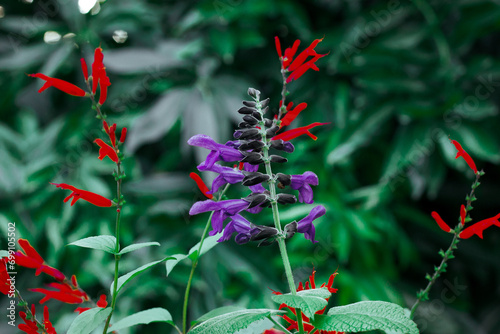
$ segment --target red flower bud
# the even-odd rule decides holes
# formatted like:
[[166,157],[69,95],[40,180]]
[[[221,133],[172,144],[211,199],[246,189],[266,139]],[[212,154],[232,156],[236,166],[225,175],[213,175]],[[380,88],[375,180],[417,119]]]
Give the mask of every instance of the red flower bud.
[[74,198],[71,203],[71,206],[75,204],[77,200],[82,199],[94,205],[101,207],[110,207],[113,205],[112,201],[100,195],[87,191],[75,188],[75,187],[62,183],[63,184],[50,183],[56,187],[69,190],[73,191],[69,196],[64,199],[65,204],[70,198]]
[[199,175],[191,171],[190,176],[196,183],[201,192],[208,198],[211,199],[213,198],[213,195],[209,193],[210,189],[207,187]]
[[88,76],[89,78],[88,72],[88,68],[86,62],[84,58],[82,58],[80,59],[81,63],[82,71],[86,82],[87,80],[88,82]]
[[451,229],[443,220],[437,212],[433,211],[431,214],[431,215],[434,219],[438,225],[442,230],[446,232],[450,232],[451,230]]
[[456,140],[451,140],[451,143],[454,145],[458,152],[455,158],[456,159],[459,157],[463,157],[463,158],[468,165],[474,172],[476,175],[477,173],[477,168],[473,160],[470,156],[462,147]]
[[[110,146],[100,139],[96,139],[94,142],[100,147],[99,151],[99,155],[98,159],[103,160],[106,156],[110,158],[113,162],[118,163],[119,159],[115,150]],[[111,132],[113,135],[112,137],[114,138],[114,132]]]
[[128,128],[124,127],[121,132],[120,139],[119,141],[122,143],[124,143],[124,142],[126,138],[127,133],[127,129]]
[[280,134],[273,137],[272,140],[276,140],[281,139],[285,141],[289,141],[290,140],[298,137],[304,134],[306,134],[314,140],[317,140],[317,136],[316,136],[309,132],[310,129],[319,126],[329,124],[331,123],[322,123],[316,122],[307,126],[301,127],[294,129],[286,131]]

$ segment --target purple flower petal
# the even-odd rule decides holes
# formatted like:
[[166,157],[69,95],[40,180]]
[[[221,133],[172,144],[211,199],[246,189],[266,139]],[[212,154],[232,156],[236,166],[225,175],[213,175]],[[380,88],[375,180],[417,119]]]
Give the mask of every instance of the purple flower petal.
[[315,238],[315,228],[313,224],[314,220],[324,215],[326,212],[325,206],[320,205],[313,208],[307,216],[300,220],[297,224],[297,231],[304,234],[305,238],[312,241],[314,243],[316,243]]
[[291,175],[291,182],[290,187],[295,190],[299,190],[299,202],[310,204],[314,203],[313,198],[313,191],[310,185],[318,185],[319,181],[317,175],[312,172],[308,171],[300,175]]

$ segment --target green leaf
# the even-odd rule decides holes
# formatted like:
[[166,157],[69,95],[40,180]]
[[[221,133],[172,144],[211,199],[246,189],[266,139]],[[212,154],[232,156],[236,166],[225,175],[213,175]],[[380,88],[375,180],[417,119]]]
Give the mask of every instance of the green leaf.
[[7,257],[9,256],[9,252],[5,250],[0,250],[0,258]]
[[244,308],[239,306],[235,306],[231,305],[232,306],[226,306],[217,308],[206,313],[197,319],[191,322],[191,326],[193,326],[197,324],[208,320],[214,317],[221,315],[226,314],[230,312],[243,310]]
[[281,313],[283,312],[269,309],[251,309],[249,310],[244,310],[232,312],[217,316],[210,319],[193,328],[193,329],[188,332],[191,334],[218,334],[222,333],[229,334],[235,333],[240,330],[248,327],[253,323],[267,318],[272,315]]
[[[198,250],[201,243],[197,243],[196,245],[191,248],[188,254],[179,254],[173,255],[166,261],[166,265],[167,275],[168,276],[175,266],[180,262],[185,259],[189,257],[193,261],[198,258]],[[222,236],[221,232],[219,234],[205,238],[202,247],[200,256],[207,252],[216,245],[218,244],[217,240]]]
[[104,251],[115,255],[116,239],[114,236],[104,235],[99,236],[95,236],[82,239],[76,241],[69,244],[69,245],[73,245],[81,247],[95,249]]
[[86,311],[77,316],[68,329],[67,334],[86,334],[90,333],[106,320],[112,310],[110,307],[106,308],[101,308],[97,307]]
[[[151,267],[169,258],[164,259],[148,263],[118,278],[117,287],[117,294],[120,292],[121,288],[133,278]],[[114,282],[112,282],[110,287],[110,291],[111,297],[113,294],[113,288]]]
[[122,255],[129,252],[137,250],[141,248],[153,246],[159,246],[161,245],[157,242],[147,242],[143,243],[138,243],[130,245],[122,249],[122,250],[117,254]]
[[416,324],[405,314],[405,310],[398,305],[392,303],[380,301],[365,301],[344,306],[336,307],[329,310],[328,315],[317,315],[312,322],[313,326],[319,329],[329,331],[359,332],[379,329],[385,331],[391,331],[396,333],[409,334],[418,334],[419,332]]
[[275,302],[282,304],[295,308],[300,308],[305,315],[310,318],[314,317],[315,313],[320,310],[324,308],[328,303],[326,299],[330,297],[331,293],[325,288],[315,289],[305,290],[298,292],[295,296],[290,293],[279,295],[273,295],[272,298]]
[[108,333],[112,333],[114,331],[133,326],[141,324],[148,324],[152,322],[166,322],[174,326],[171,315],[166,309],[160,308],[153,308],[147,310],[135,313],[120,320],[113,324]]

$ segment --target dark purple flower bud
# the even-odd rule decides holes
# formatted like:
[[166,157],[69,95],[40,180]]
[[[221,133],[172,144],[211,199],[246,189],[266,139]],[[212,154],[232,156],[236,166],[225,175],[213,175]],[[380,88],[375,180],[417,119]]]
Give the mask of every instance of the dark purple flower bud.
[[269,175],[258,172],[244,172],[245,177],[244,178],[242,182],[242,185],[247,186],[252,186],[266,181],[270,179]]
[[322,216],[326,213],[326,209],[321,205],[320,205],[313,208],[309,214],[298,222],[297,223],[297,231],[300,233],[304,233],[305,238],[312,241],[314,243],[316,243],[315,238],[315,228],[312,222],[316,219]]
[[[257,124],[258,124],[258,119],[251,115],[245,115],[243,118],[244,121],[253,126]],[[259,114],[258,111],[257,114]]]
[[[249,239],[252,241],[258,241],[263,240],[257,245],[260,246],[262,245],[265,246],[272,244],[275,240],[274,236],[275,237],[278,233],[278,230],[276,228],[272,227],[259,225],[260,226],[254,226],[254,230],[252,232],[252,237]],[[255,232],[258,231],[257,233]]]
[[269,157],[271,162],[276,163],[286,163],[288,160],[286,158],[276,155],[270,155]]
[[259,149],[265,146],[265,143],[261,141],[251,141],[247,142],[242,142],[240,146],[239,145],[239,150],[243,151]]
[[249,128],[251,129],[246,129],[236,130],[233,135],[235,139],[245,140],[243,139],[251,140],[249,139],[256,140],[260,140],[262,136],[261,135],[260,130],[255,128]]
[[264,119],[264,123],[265,127],[269,128],[270,127],[272,126],[273,122],[271,119],[266,119],[268,118]]
[[278,182],[278,187],[281,189],[291,184],[291,175],[287,175],[282,173],[277,173],[276,176],[276,178]]
[[[254,225],[247,220],[243,217],[238,214],[231,217],[231,221],[227,224],[224,230],[222,237],[217,241],[220,242],[229,240],[234,232],[238,233],[235,239],[236,243],[243,244],[248,242],[252,236],[252,230]],[[258,229],[254,233],[258,233]]]
[[219,188],[227,184],[235,184],[241,182],[244,178],[243,174],[240,170],[215,164],[210,168],[205,170],[215,172],[219,174],[212,183],[212,191],[209,193],[213,194],[217,192]]
[[249,88],[247,93],[252,97],[258,100],[260,100],[260,96],[261,92],[258,90],[253,88]]
[[194,215],[205,212],[214,211],[211,221],[213,230],[208,235],[214,235],[221,232],[223,228],[223,223],[226,218],[233,216],[244,210],[248,208],[249,202],[243,199],[235,199],[233,200],[227,200],[216,202],[212,200],[201,201],[194,203],[189,212],[190,215]]
[[251,128],[254,127],[250,124],[246,122],[241,122],[238,124],[238,128],[243,129],[247,128]]
[[279,140],[275,140],[271,141],[271,148],[284,151],[288,153],[292,153],[294,151],[294,147],[292,143],[287,141],[283,141],[282,139],[277,139]]
[[243,158],[243,154],[239,151],[232,147],[217,143],[213,139],[208,136],[199,134],[192,137],[188,140],[188,144],[194,146],[202,147],[211,150],[206,159],[203,163],[198,166],[199,171],[205,170],[212,167],[217,161],[221,161],[230,162],[239,161]]
[[262,109],[261,112],[262,114],[266,114],[269,109],[269,107],[266,107]]
[[261,154],[256,152],[243,152],[245,156],[241,161],[244,162],[246,162],[253,165],[257,165],[262,163],[264,162],[263,158]]
[[241,107],[237,112],[241,114],[247,115],[251,115],[253,112],[258,111],[254,108],[249,107],[243,106],[245,107]]
[[252,116],[255,117],[258,121],[262,121],[262,115],[257,111],[256,111],[252,113]]
[[266,131],[266,136],[267,138],[271,138],[275,136],[276,136],[277,131],[281,128],[280,127],[276,125],[274,125]]
[[243,105],[247,106],[248,107],[254,108],[255,107],[257,103],[254,101],[242,101]]
[[288,224],[284,227],[284,231],[287,239],[293,237],[293,236],[297,231],[297,225],[298,225],[296,221],[294,221]]
[[268,106],[270,99],[271,98],[268,98],[262,101],[260,101],[261,107],[262,108],[264,108]]
[[293,204],[297,202],[297,200],[295,196],[294,195],[281,193],[277,195],[277,202],[281,204]]
[[267,195],[263,193],[253,193],[242,200],[244,200],[250,203],[247,209],[251,209],[259,205],[263,206],[269,203],[269,199]]
[[291,182],[290,187],[295,190],[299,190],[299,202],[303,203],[312,204],[313,202],[313,191],[310,185],[318,186],[319,182],[317,175],[312,172],[308,171],[300,175],[291,175]]

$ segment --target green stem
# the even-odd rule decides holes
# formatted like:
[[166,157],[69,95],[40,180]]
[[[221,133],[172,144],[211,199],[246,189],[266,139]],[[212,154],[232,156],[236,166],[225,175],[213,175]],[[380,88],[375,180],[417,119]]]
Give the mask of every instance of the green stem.
[[278,322],[277,322],[270,314],[267,318],[271,321],[283,331],[286,333],[291,334],[291,332],[286,329],[283,325]]
[[[413,318],[416,311],[418,307],[422,301],[428,299],[428,293],[439,277],[441,273],[445,272],[447,265],[447,261],[454,258],[453,253],[457,246],[460,241],[458,236],[462,230],[464,226],[461,221],[454,230],[454,235],[449,247],[446,252],[442,253],[443,258],[439,266],[436,268],[434,273],[430,279],[425,289],[421,290],[418,294],[417,299],[411,309],[410,318]],[[476,178],[472,185],[470,194],[467,198],[467,215],[472,209],[471,203],[475,200],[475,191],[479,183],[479,178],[485,173],[481,171],[481,172],[476,173]]]
[[[198,254],[196,258],[192,263],[190,274],[186,288],[183,305],[182,328],[182,333],[186,334],[187,326],[187,309],[189,298],[190,289],[192,284],[192,278],[193,280],[195,270],[199,261],[200,256],[203,244],[207,234],[208,230],[211,225],[211,220],[214,212],[212,211],[208,219],[203,232],[200,240],[200,244],[198,250]],[[226,192],[230,185],[228,183],[220,194],[217,201],[220,201],[223,196]]]

